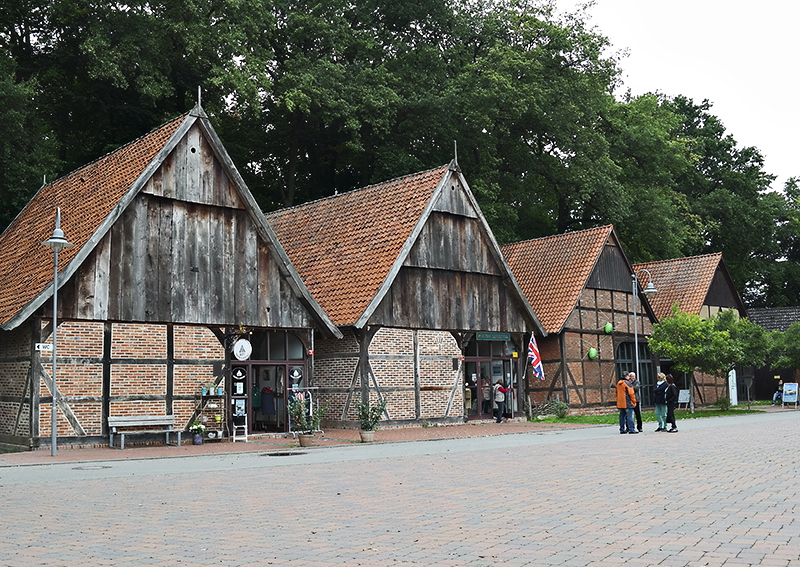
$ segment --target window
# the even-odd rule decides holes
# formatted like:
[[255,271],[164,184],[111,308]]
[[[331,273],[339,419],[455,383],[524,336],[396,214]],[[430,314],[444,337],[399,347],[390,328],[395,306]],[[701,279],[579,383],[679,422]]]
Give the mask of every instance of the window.
[[[639,351],[639,372],[637,373],[640,384],[639,392],[636,394],[641,396],[640,406],[650,406],[653,404],[652,399],[652,391],[654,384],[654,372],[651,354],[647,343],[638,343]],[[622,378],[629,372],[634,371],[635,362],[634,355],[634,344],[631,342],[627,343],[622,343],[618,346],[616,355],[617,375],[618,379]]]

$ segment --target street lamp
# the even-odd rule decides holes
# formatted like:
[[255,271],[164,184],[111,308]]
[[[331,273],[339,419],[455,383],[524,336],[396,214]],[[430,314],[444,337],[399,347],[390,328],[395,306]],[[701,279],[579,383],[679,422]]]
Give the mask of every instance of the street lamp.
[[634,347],[635,369],[638,387],[637,398],[641,406],[641,383],[639,363],[638,338],[638,329],[637,306],[639,283],[639,274],[646,271],[648,278],[648,284],[642,292],[645,296],[649,296],[658,292],[653,283],[651,273],[646,269],[640,269],[639,271],[632,274],[633,304],[634,330]]
[[58,280],[58,253],[62,248],[75,246],[66,240],[64,233],[60,227],[60,208],[57,208],[55,229],[50,239],[41,244],[51,247],[54,253],[53,303],[53,339],[52,362],[52,405],[51,446],[51,456],[56,456],[57,452],[57,435],[56,430],[57,422],[56,418],[57,408],[57,384],[56,380],[57,334],[57,302]]

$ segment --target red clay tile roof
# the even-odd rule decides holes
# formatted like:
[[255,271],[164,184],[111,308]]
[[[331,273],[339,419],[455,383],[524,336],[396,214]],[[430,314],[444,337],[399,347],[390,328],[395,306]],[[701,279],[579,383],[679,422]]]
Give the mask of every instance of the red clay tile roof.
[[559,333],[574,308],[601,253],[613,230],[613,225],[504,245],[501,249],[522,290],[547,333]]
[[297,271],[312,294],[337,326],[353,325],[365,311],[386,279],[438,186],[448,172],[448,165],[269,214],[267,218]]
[[[644,269],[648,270],[658,293],[651,295],[648,300],[658,320],[670,316],[673,304],[678,302],[682,311],[693,314],[699,314],[707,296],[715,274],[722,259],[722,253],[720,253],[637,264],[632,267],[636,273]],[[646,274],[639,274],[640,283],[644,288],[648,282]]]
[[2,285],[0,289],[0,325],[4,325],[51,284],[53,276],[53,251],[48,247],[41,244],[52,236],[55,225],[56,208],[61,206],[61,227],[68,241],[76,245],[59,252],[59,273],[64,270],[151,162],[184,120],[184,115],[135,141],[43,187],[39,191],[0,237],[0,270]]

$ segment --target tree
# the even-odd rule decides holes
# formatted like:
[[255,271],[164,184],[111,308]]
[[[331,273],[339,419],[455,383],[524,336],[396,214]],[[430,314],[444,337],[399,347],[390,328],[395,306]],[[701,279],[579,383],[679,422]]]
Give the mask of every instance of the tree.
[[688,256],[721,251],[739,288],[744,290],[756,276],[752,259],[754,252],[770,247],[773,239],[771,216],[772,210],[767,194],[774,177],[764,172],[762,155],[755,147],[740,147],[731,134],[727,133],[721,120],[710,112],[712,106],[707,100],[698,104],[684,96],[676,96],[669,101],[669,106],[681,119],[680,137],[688,142],[695,166],[682,172],[677,178],[677,189],[685,196],[693,214],[699,219],[700,238],[689,242],[683,253]]
[[732,340],[728,331],[717,331],[713,319],[703,319],[699,315],[682,312],[676,304],[672,309],[672,315],[654,325],[652,334],[649,339],[649,346],[654,353],[661,357],[671,359],[674,369],[691,374],[697,369],[706,373],[715,373],[728,366],[741,355],[738,345]]
[[698,315],[681,312],[677,304],[672,307],[672,315],[653,326],[653,332],[649,340],[650,349],[660,357],[671,359],[676,370],[691,374],[696,370],[709,374],[724,374],[727,382],[729,372],[739,366],[763,366],[770,349],[770,338],[764,329],[744,318],[740,318],[735,310],[727,310],[714,317],[703,319]]
[[49,174],[51,180],[61,165],[56,157],[57,144],[48,131],[46,125],[38,118],[33,100],[36,87],[34,80],[20,83],[15,81],[15,64],[11,59],[0,54],[0,202],[3,206],[0,210],[0,227],[5,227],[25,205],[41,185],[44,177]]
[[772,333],[772,342],[770,354],[771,365],[773,368],[790,369],[800,369],[800,322],[796,322],[791,324],[787,330],[783,332],[776,331]]

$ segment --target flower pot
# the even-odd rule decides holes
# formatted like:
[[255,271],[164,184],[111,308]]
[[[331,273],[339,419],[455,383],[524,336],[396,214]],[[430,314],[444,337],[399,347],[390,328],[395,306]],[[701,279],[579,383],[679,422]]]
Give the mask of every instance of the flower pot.
[[312,434],[298,434],[299,445],[302,447],[308,447],[313,445],[314,435]]
[[206,387],[202,387],[201,390],[201,394],[202,396],[206,396],[208,393],[208,391]]
[[193,436],[193,445],[202,445],[203,443],[203,438],[202,434],[198,433],[194,433]]
[[369,443],[374,441],[375,431],[373,430],[360,430],[360,437],[362,443]]
[[223,388],[222,387],[218,387],[217,390],[217,395],[222,396],[224,392]]

